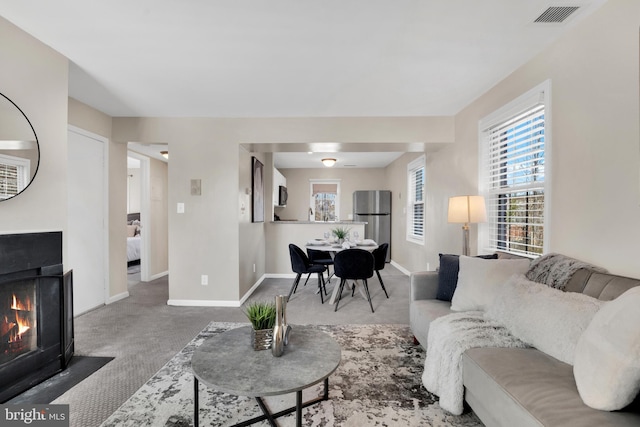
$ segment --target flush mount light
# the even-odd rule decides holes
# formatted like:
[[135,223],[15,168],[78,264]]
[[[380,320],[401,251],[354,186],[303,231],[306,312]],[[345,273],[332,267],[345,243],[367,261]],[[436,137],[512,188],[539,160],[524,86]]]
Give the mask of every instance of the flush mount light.
[[334,166],[337,160],[334,158],[324,158],[321,160],[325,167],[330,167]]
[[169,157],[169,152],[167,151],[160,151],[160,153],[164,158],[168,159]]

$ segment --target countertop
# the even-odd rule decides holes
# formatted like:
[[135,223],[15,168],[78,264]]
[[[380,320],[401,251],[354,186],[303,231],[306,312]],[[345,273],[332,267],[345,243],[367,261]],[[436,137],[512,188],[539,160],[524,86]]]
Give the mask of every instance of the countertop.
[[307,225],[311,224],[324,225],[350,225],[367,224],[367,222],[348,221],[328,222],[312,221],[290,220],[280,220],[278,221],[271,221],[271,223],[276,224],[296,224]]

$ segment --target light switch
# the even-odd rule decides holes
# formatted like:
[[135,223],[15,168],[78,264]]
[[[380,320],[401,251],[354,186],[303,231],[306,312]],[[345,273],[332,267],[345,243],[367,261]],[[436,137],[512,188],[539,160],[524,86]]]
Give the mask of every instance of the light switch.
[[177,213],[184,213],[185,211],[185,207],[184,203],[177,203]]

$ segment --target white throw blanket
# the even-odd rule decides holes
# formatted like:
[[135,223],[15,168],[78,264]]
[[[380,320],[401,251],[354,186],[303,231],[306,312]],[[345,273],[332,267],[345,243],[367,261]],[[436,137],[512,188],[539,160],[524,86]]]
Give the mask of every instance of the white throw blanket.
[[523,342],[509,334],[508,330],[495,322],[484,318],[482,311],[470,311],[448,314],[437,319],[432,322],[429,329],[425,367],[422,379],[424,385],[428,391],[439,396],[439,404],[445,410],[455,415],[460,415],[463,411],[464,389],[462,375],[462,355],[467,349],[486,347],[528,347]]

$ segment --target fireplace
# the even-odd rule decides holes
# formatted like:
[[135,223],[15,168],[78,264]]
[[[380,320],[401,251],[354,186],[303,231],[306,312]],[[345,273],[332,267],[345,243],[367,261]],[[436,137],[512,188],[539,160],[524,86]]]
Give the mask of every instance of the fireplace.
[[72,272],[64,273],[62,262],[62,233],[58,232],[0,235],[0,404],[66,368],[74,352],[72,296]]

